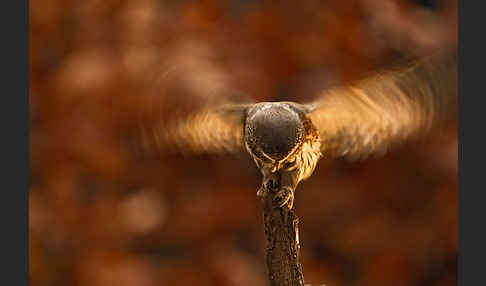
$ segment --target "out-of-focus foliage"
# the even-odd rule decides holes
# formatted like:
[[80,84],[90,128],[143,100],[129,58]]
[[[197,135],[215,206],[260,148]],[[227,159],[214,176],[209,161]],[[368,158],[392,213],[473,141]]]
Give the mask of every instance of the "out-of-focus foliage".
[[[230,96],[229,91],[245,94],[254,101],[290,100],[299,102],[312,100],[322,89],[359,78],[400,58],[420,56],[438,47],[456,44],[457,20],[457,1],[354,0],[350,1],[170,1],[140,0],[136,1],[92,0],[83,1],[31,0],[30,5],[30,285],[266,285],[263,230],[260,204],[255,194],[261,180],[256,168],[246,154],[238,158],[227,156],[183,157],[163,154],[152,158],[141,158],[132,149],[131,136],[139,116],[148,121],[171,117],[192,109],[208,98]],[[304,274],[307,282],[331,285],[457,285],[457,129],[454,117],[451,122],[424,141],[411,142],[382,158],[351,164],[339,161],[329,165],[320,164],[312,177],[298,187],[295,208],[301,219],[301,240]]]

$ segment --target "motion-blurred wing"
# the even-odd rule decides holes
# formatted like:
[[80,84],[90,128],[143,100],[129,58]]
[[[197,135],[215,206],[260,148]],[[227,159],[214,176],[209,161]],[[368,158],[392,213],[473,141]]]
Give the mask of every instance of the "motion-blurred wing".
[[372,154],[384,154],[387,148],[412,136],[420,136],[430,129],[434,123],[445,117],[456,99],[457,91],[457,52],[432,56],[402,70],[384,73],[360,82],[352,86],[330,90],[324,93],[322,99],[314,104],[314,110],[308,114],[318,131],[321,138],[321,151],[323,156],[338,157],[343,156],[351,160],[365,158]]
[[202,108],[197,111],[185,116],[179,116],[167,122],[161,122],[155,126],[148,128],[144,125],[142,128],[143,145],[145,150],[174,152],[175,151],[185,154],[210,154],[231,153],[244,151],[243,132],[243,127],[246,110],[249,105],[241,104],[229,104],[219,106]]

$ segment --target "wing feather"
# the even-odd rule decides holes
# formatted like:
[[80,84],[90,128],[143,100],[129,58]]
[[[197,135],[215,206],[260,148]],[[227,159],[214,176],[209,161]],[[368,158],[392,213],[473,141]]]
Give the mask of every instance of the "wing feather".
[[176,151],[185,154],[213,154],[232,153],[244,151],[243,134],[243,128],[246,111],[249,105],[243,104],[226,104],[214,107],[210,106],[201,108],[185,116],[178,116],[168,122],[159,122],[151,127],[142,126],[142,144],[145,150],[153,151],[172,152]]
[[352,85],[341,88],[337,88],[324,92],[320,100],[313,104],[314,108],[308,115],[318,131],[321,139],[321,151],[324,156],[337,157],[345,157],[352,160],[365,158],[372,154],[383,154],[391,146],[401,142],[410,137],[422,135],[429,130],[437,122],[444,118],[450,109],[457,95],[457,52],[448,52],[432,56],[401,70],[389,71],[364,80]]

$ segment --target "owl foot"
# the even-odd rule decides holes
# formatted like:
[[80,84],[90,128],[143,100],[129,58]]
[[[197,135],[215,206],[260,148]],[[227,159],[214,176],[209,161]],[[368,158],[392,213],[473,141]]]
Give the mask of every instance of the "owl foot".
[[280,208],[287,204],[290,210],[291,209],[293,205],[294,197],[294,193],[292,189],[288,187],[283,187],[275,194],[272,202],[274,207],[276,208]]
[[262,184],[257,193],[257,196],[260,197],[265,197],[269,189],[270,190],[276,188],[277,186],[278,179],[274,176],[266,176]]

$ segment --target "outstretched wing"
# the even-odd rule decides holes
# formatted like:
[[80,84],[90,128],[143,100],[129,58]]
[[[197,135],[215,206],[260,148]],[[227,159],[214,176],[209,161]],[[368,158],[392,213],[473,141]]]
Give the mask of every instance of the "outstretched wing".
[[362,81],[354,85],[342,88],[333,89],[324,93],[321,99],[314,104],[314,110],[308,114],[318,131],[321,139],[321,151],[324,157],[345,157],[352,160],[365,158],[372,154],[383,154],[392,145],[400,142],[412,136],[418,136],[429,130],[433,124],[443,118],[450,109],[457,95],[457,51],[450,53],[443,53],[432,56],[402,70],[387,72]]
[[171,120],[167,121],[162,121],[150,127],[146,126],[141,126],[142,136],[142,144],[145,151],[179,152],[185,154],[210,154],[231,153],[244,151],[243,132],[243,128],[246,111],[249,105],[243,104],[227,104],[225,105],[204,107],[190,114],[183,116],[177,116]]

